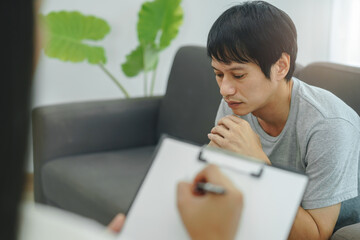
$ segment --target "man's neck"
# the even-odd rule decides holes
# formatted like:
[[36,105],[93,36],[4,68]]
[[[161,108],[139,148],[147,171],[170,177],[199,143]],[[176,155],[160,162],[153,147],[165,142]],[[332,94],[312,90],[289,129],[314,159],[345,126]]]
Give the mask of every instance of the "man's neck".
[[290,111],[291,96],[293,84],[292,79],[290,81],[280,85],[278,90],[273,97],[266,106],[252,113],[258,120],[259,124],[266,133],[274,137],[279,135],[283,129],[287,121]]

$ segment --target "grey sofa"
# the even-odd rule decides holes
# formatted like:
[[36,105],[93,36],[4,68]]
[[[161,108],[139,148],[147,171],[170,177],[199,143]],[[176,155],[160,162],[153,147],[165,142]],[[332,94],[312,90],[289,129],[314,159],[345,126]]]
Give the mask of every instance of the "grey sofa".
[[[52,205],[94,219],[106,225],[118,211],[126,213],[132,200],[149,165],[153,151],[160,137],[164,133],[200,144],[208,143],[207,134],[213,125],[218,105],[221,99],[211,66],[204,47],[187,46],[180,48],[175,57],[168,81],[167,90],[165,96],[130,99],[122,99],[65,104],[35,108],[32,113],[34,154],[34,170],[35,198],[36,202]],[[326,63],[314,63],[304,67],[298,65],[294,75],[305,81],[332,91],[356,110],[360,115],[360,96],[356,93],[360,88],[360,69],[341,65]],[[354,230],[360,231],[360,224],[344,232],[347,234]],[[334,234],[333,239],[353,239],[351,238],[337,238]]]

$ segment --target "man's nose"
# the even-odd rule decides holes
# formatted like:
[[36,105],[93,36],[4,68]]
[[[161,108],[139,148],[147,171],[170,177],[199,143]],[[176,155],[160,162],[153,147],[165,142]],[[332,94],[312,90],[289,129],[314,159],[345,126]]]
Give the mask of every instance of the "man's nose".
[[224,77],[219,87],[220,87],[220,93],[223,97],[230,96],[234,95],[236,90],[231,80],[224,76]]

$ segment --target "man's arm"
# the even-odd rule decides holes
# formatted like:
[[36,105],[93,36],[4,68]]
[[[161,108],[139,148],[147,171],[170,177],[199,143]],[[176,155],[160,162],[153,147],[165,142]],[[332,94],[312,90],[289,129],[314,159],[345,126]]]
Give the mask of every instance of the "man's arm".
[[300,207],[297,214],[294,222],[288,239],[292,240],[299,239],[303,239],[310,240],[314,239],[318,240],[323,239],[329,239],[331,236],[340,212],[341,203],[335,205],[318,209],[306,210]]
[[[218,126],[214,127],[209,135],[210,142],[209,145],[215,146],[260,159],[269,164],[272,164],[264,152],[263,152],[259,138],[246,121],[233,116],[228,116],[221,119]],[[339,214],[341,203],[339,203],[332,206],[310,210],[305,210],[300,207],[292,228],[289,239],[327,239],[331,236]]]

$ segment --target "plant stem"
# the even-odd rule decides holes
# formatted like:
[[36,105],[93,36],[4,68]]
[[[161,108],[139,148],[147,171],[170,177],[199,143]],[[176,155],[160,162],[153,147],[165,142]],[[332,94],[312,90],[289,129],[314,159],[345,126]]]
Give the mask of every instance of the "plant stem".
[[150,96],[153,96],[155,84],[156,76],[156,72],[157,68],[156,67],[153,71],[151,82],[151,89]]
[[146,98],[147,94],[147,81],[148,83],[147,77],[147,73],[148,72],[144,71],[144,95]]
[[107,76],[110,77],[111,80],[118,86],[125,96],[125,98],[130,98],[130,97],[127,91],[126,90],[118,80],[107,70],[103,64],[99,63],[100,68],[104,71]]

